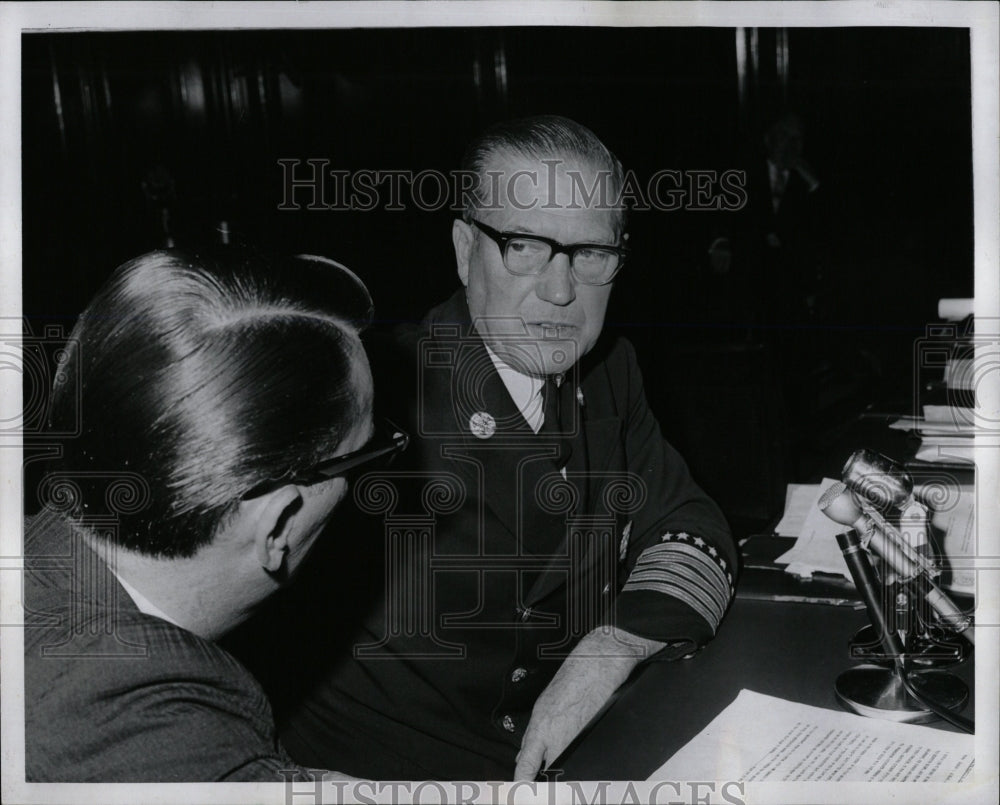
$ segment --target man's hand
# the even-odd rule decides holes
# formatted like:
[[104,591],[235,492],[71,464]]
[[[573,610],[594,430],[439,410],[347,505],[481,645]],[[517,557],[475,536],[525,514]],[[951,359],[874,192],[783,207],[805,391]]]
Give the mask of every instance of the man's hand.
[[641,638],[621,630],[605,631],[598,629],[585,636],[569,655],[536,702],[518,755],[514,780],[534,780],[540,769],[554,761],[604,704],[615,690],[625,681],[636,664],[661,648],[666,644]]

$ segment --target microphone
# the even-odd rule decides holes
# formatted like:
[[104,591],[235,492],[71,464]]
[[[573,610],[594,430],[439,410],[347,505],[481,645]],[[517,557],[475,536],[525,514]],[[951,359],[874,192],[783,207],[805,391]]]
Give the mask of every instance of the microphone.
[[848,459],[842,471],[842,479],[849,489],[870,501],[881,510],[903,509],[912,498],[914,485],[912,477],[898,462],[873,450],[862,448],[854,452]]
[[[913,478],[902,465],[890,458],[875,451],[863,448],[855,451],[849,458],[842,471],[842,480],[862,504],[865,511],[900,548],[927,573],[933,577],[940,575],[941,570],[934,561],[927,531],[927,508],[915,498]],[[883,519],[892,510],[900,513],[900,525],[904,530],[903,534]]]
[[953,630],[964,635],[969,642],[974,644],[974,634],[970,620],[925,573],[922,564],[910,558],[897,542],[892,539],[872,517],[862,511],[845,483],[835,483],[818,500],[818,508],[834,522],[852,527],[865,537],[869,549],[884,560],[890,569],[903,581],[909,581],[923,574],[925,588],[922,592],[927,603],[941,619]]

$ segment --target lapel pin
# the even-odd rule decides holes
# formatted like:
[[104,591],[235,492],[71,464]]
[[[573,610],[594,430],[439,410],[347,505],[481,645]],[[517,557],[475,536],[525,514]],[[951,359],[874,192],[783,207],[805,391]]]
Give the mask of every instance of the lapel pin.
[[624,562],[627,555],[627,551],[628,547],[630,534],[632,529],[632,521],[630,520],[625,526],[623,530],[619,548],[619,561]]
[[581,388],[577,385],[576,392],[576,397],[579,407],[585,407],[585,401],[583,393]]
[[494,418],[487,412],[476,412],[470,417],[469,424],[470,430],[474,436],[480,439],[488,439],[492,437],[496,431],[496,423]]

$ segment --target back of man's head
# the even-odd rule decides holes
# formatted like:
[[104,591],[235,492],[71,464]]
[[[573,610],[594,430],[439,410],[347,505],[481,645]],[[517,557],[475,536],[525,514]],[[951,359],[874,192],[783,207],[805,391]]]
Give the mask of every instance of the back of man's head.
[[330,456],[364,414],[357,384],[367,371],[357,332],[371,316],[370,299],[361,281],[343,267],[322,258],[293,258],[276,263],[239,250],[211,256],[154,251],[120,266],[82,315],[71,336],[77,346],[54,389],[51,421],[57,432],[76,420],[83,426],[79,435],[64,440],[61,470],[77,490],[69,514],[85,523],[105,510],[104,491],[108,477],[121,472],[137,473],[149,488],[147,504],[118,515],[117,539],[120,546],[155,558],[189,557],[210,541],[244,494],[265,480],[279,478]]

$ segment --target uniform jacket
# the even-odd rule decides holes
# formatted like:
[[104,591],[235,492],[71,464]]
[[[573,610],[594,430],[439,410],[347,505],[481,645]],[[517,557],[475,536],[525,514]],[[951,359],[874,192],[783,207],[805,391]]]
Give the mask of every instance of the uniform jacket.
[[30,782],[116,782],[283,781],[280,771],[296,768],[277,743],[272,711],[261,687],[244,667],[220,647],[166,621],[140,612],[106,565],[57,514],[47,511],[27,520],[25,532],[25,723],[26,779]]
[[665,442],[648,407],[633,350],[626,341],[608,339],[569,372],[560,388],[563,424],[572,449],[564,478],[553,462],[559,442],[533,432],[515,406],[471,323],[463,292],[431,312],[420,328],[395,333],[393,358],[373,348],[377,392],[391,398],[380,410],[404,419],[413,441],[402,462],[387,476],[360,479],[354,498],[372,517],[364,540],[380,539],[385,586],[357,634],[284,717],[282,737],[292,756],[306,765],[332,764],[350,774],[375,778],[508,779],[535,701],[577,640],[593,628],[611,625],[671,644],[663,656],[674,657],[691,652],[711,637],[730,600],[736,556],[728,528],[718,509],[693,482],[681,457]]

